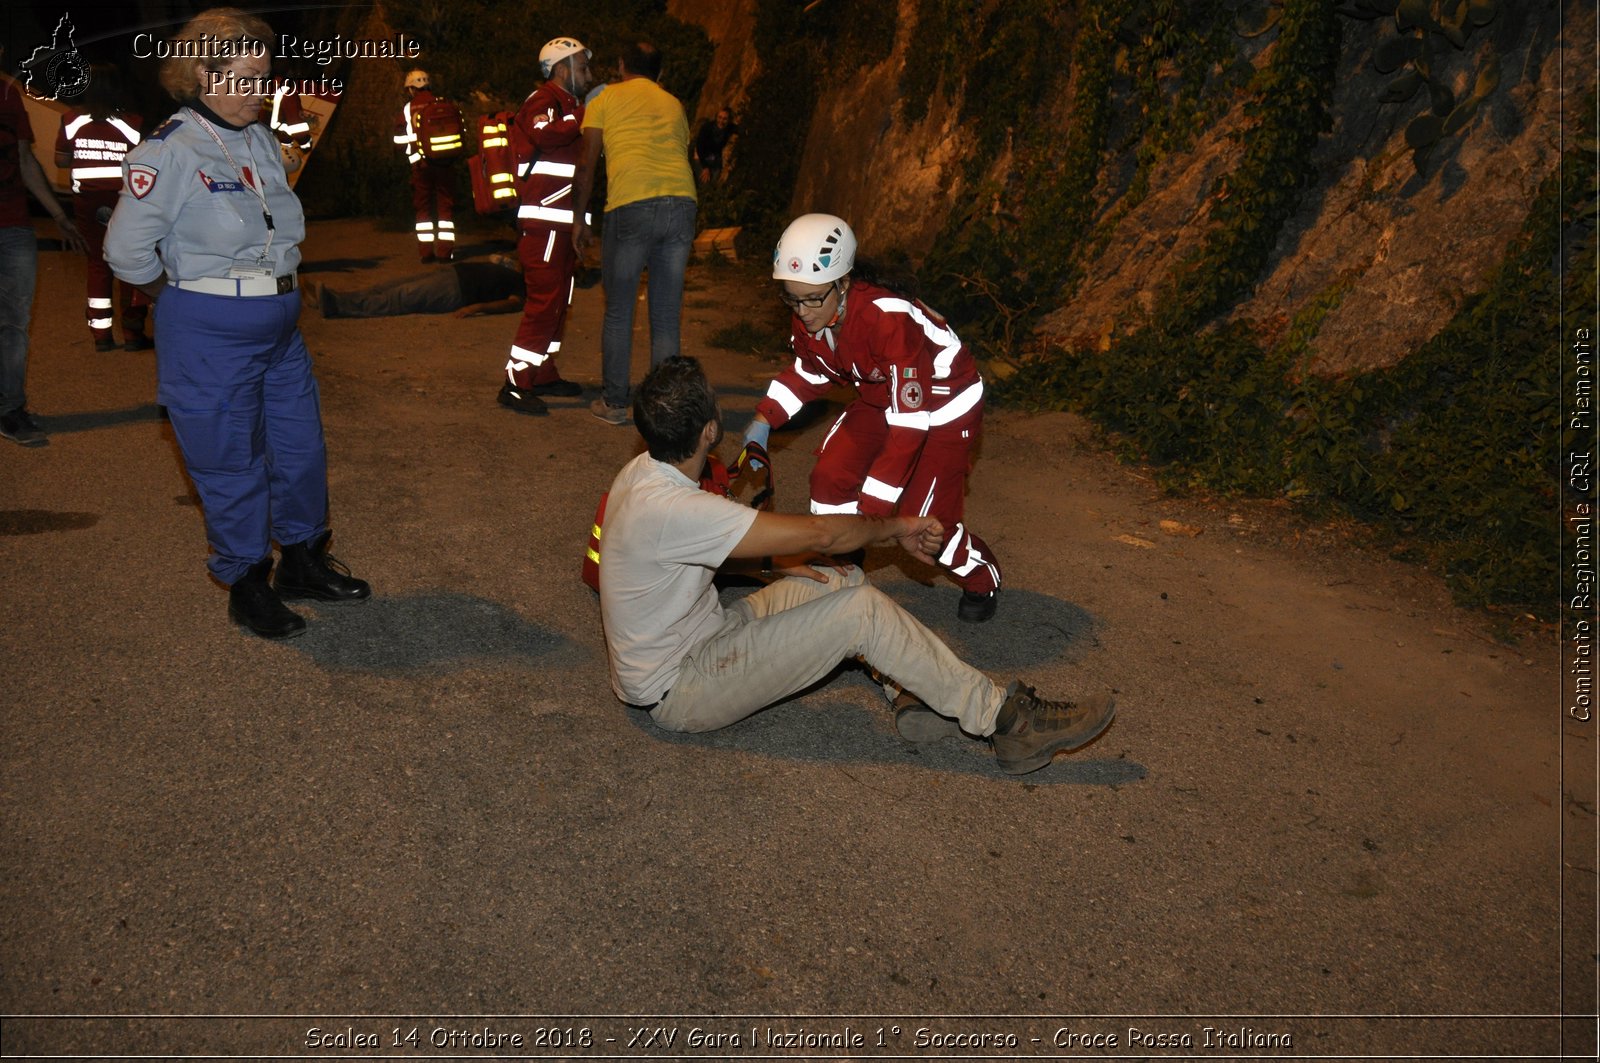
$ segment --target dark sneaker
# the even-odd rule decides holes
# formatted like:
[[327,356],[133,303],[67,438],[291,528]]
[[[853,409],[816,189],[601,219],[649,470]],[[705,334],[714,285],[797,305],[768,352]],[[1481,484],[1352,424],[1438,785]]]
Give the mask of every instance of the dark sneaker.
[[101,353],[113,351],[117,348],[117,344],[111,336],[107,335],[102,337],[96,337],[94,341],[94,348],[97,353]]
[[133,353],[151,349],[154,343],[147,337],[143,335],[138,335],[127,338],[122,346],[122,350],[126,352]]
[[1044,767],[1056,753],[1078,748],[1091,742],[1108,728],[1115,714],[1114,700],[1108,695],[1096,695],[1081,701],[1052,701],[1039,698],[1033,688],[1024,685],[1019,681],[1012,682],[996,722],[996,729],[991,738],[999,768],[1009,774],[1024,774]]
[[602,398],[593,401],[590,406],[590,411],[592,415],[609,424],[617,426],[622,426],[629,423],[630,417],[628,408],[620,406],[611,406]]
[[896,731],[903,739],[915,743],[927,743],[963,734],[957,720],[936,713],[912,693],[903,690],[894,701]]
[[986,593],[977,593],[963,590],[958,606],[957,614],[959,620],[969,623],[980,623],[988,621],[995,615],[998,598],[998,590],[992,590]]
[[304,633],[306,621],[284,605],[279,594],[268,582],[273,563],[270,557],[253,566],[229,588],[229,615],[232,620],[259,637],[276,640],[294,637]]
[[22,446],[36,447],[47,445],[49,441],[47,435],[24,407],[0,416],[0,435]]
[[498,403],[517,412],[532,415],[542,415],[548,413],[548,406],[529,388],[519,388],[507,383],[502,386],[497,397]]
[[275,583],[278,594],[285,599],[312,599],[328,603],[340,604],[364,601],[370,597],[371,589],[367,582],[353,577],[348,567],[326,552],[331,533],[325,530],[317,537],[302,543],[283,546]]
[[533,385],[526,390],[535,395],[553,397],[580,397],[583,392],[583,387],[575,382],[564,379],[559,379],[552,381]]

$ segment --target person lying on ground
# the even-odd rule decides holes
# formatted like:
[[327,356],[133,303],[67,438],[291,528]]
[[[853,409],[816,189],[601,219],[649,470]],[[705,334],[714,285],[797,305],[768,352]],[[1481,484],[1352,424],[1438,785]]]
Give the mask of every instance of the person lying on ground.
[[365,318],[423,314],[450,314],[456,318],[521,311],[524,297],[523,274],[519,263],[508,255],[494,255],[487,259],[452,262],[446,268],[417,273],[354,291],[338,291],[312,281],[301,282],[302,300],[319,308],[324,318]]

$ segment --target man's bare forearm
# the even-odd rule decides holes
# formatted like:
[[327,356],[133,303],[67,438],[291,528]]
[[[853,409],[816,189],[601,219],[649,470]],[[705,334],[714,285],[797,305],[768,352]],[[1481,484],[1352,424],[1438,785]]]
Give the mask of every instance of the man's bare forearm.
[[758,513],[756,520],[730,554],[733,558],[754,558],[808,553],[842,554],[867,547],[898,543],[905,547],[907,538],[927,532],[931,540],[943,533],[938,520],[928,517],[904,516],[869,516],[834,514],[786,515]]

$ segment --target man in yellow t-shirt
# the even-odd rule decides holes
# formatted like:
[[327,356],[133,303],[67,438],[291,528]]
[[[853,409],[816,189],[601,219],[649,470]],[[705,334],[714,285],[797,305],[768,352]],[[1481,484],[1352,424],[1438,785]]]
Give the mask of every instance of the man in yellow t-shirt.
[[574,244],[581,255],[595,239],[584,220],[601,151],[607,160],[608,185],[601,276],[607,297],[602,336],[603,395],[590,405],[592,414],[614,425],[627,424],[630,392],[632,318],[642,272],[649,268],[648,304],[652,367],[680,353],[680,324],[684,275],[695,233],[696,187],[689,161],[689,125],[681,103],[657,83],[661,67],[661,52],[647,42],[630,45],[618,63],[619,81],[609,84],[587,105],[582,127],[583,154],[574,183]]

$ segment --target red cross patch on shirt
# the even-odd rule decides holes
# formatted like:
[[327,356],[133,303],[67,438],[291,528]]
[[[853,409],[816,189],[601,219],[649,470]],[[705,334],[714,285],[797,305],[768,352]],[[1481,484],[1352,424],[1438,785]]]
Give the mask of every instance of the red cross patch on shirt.
[[130,192],[138,199],[143,199],[155,186],[158,175],[156,168],[143,164],[130,164],[127,180]]

